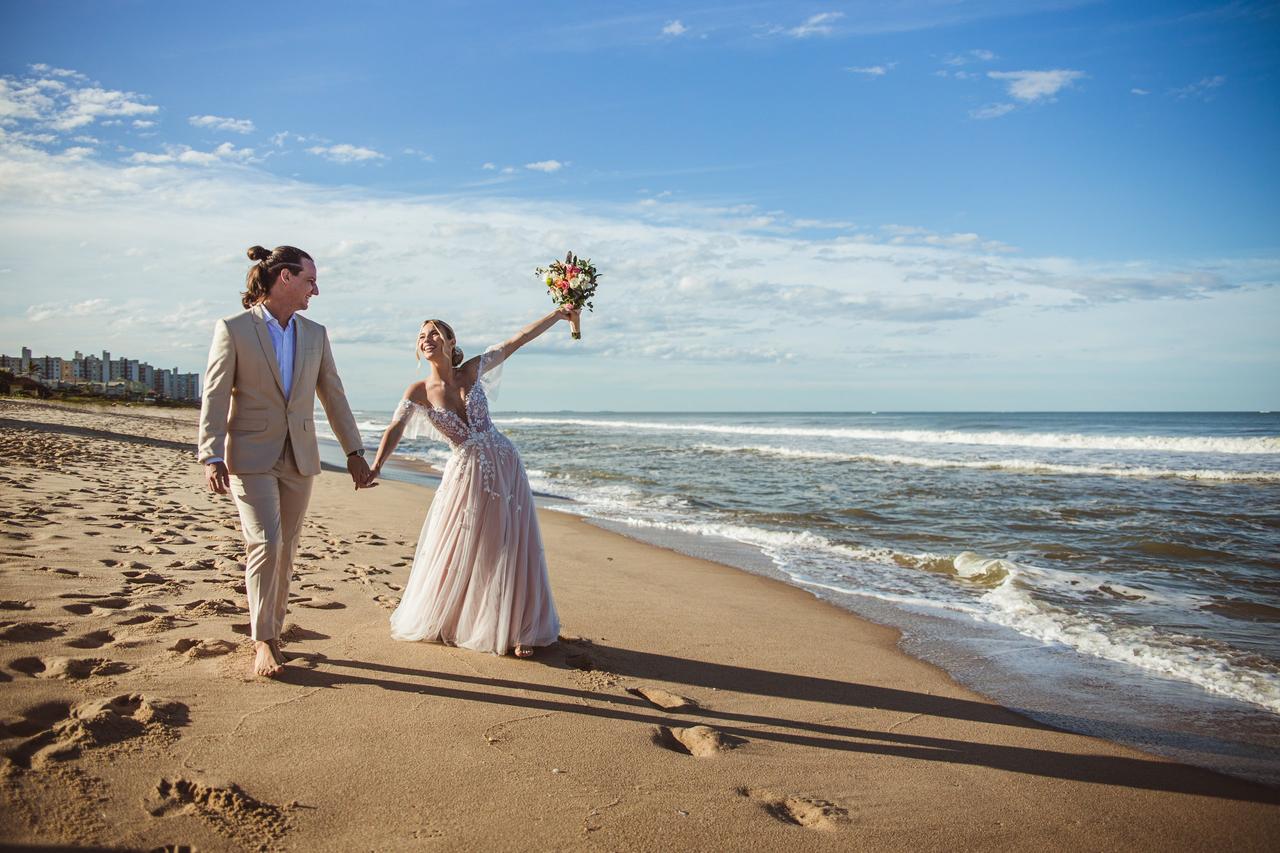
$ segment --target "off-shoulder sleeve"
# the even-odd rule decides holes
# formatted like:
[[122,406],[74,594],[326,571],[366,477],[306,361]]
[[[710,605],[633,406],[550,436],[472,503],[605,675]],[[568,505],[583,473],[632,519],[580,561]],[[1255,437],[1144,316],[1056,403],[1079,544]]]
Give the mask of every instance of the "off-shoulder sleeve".
[[401,439],[422,439],[447,443],[447,439],[436,429],[429,416],[427,409],[406,397],[400,403],[393,414],[392,425],[403,424],[404,428]]
[[494,345],[487,349],[480,357],[479,374],[479,380],[482,384],[487,398],[491,403],[496,399],[500,390],[503,364],[505,356],[500,345]]

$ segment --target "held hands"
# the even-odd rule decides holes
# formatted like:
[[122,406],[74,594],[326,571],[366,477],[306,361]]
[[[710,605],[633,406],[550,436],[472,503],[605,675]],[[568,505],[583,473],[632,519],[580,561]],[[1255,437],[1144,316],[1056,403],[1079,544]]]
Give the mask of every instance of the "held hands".
[[206,482],[210,491],[217,494],[227,494],[229,490],[229,474],[225,462],[208,463],[204,465]]
[[375,481],[377,474],[371,470],[363,457],[356,455],[347,458],[347,469],[353,480],[355,490],[375,487],[379,484]]
[[556,312],[561,319],[565,319],[574,322],[578,321],[580,314],[580,310],[567,305],[563,305],[558,308]]

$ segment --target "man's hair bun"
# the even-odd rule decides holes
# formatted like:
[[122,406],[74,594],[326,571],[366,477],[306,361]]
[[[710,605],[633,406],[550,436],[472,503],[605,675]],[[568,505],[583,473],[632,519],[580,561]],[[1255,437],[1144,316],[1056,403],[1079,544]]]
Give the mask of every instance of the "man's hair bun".
[[251,246],[247,251],[247,255],[250,260],[257,261],[267,260],[273,252],[259,245]]

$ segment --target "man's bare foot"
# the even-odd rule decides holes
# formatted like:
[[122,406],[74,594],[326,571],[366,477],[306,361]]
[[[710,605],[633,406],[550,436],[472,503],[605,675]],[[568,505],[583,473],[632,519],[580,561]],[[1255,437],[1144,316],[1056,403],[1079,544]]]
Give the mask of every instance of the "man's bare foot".
[[533,647],[521,644],[517,644],[514,649],[514,655],[519,658],[531,658],[535,652]]
[[264,641],[254,641],[256,653],[253,671],[255,675],[272,678],[280,674],[283,668],[274,658],[270,644]]
[[272,653],[272,657],[278,665],[283,666],[289,662],[292,658],[284,653],[281,649],[278,638],[267,641]]

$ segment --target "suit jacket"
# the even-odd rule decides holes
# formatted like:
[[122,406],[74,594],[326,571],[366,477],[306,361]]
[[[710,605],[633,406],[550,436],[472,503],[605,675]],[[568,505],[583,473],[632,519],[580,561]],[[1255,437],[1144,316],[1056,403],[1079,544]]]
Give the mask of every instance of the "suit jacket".
[[206,371],[198,440],[198,456],[202,464],[212,457],[223,457],[231,474],[266,473],[281,457],[286,437],[290,439],[298,471],[304,475],[319,475],[321,468],[313,415],[315,398],[319,396],[331,428],[347,454],[363,445],[336,369],[325,327],[294,313],[295,344],[291,392],[286,400],[279,367],[261,305],[216,322]]

